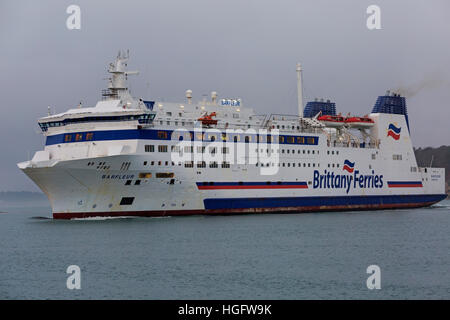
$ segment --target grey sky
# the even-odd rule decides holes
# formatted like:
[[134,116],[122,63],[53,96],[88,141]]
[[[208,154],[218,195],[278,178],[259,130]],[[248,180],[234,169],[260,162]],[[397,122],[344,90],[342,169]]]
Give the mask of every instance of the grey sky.
[[[253,107],[259,113],[279,113],[296,114],[296,84],[295,63],[301,61],[303,69],[305,101],[320,97],[329,98],[336,102],[338,111],[365,114],[370,112],[377,97],[390,88],[422,89],[407,100],[414,146],[438,146],[449,143],[450,59],[450,21],[448,17],[450,2],[446,0],[422,1],[340,0],[322,1],[205,0],[97,1],[23,1],[1,0],[0,5],[0,82],[1,86],[0,165],[0,190],[38,190],[16,167],[16,163],[25,160],[43,146],[44,138],[38,133],[37,118],[45,115],[49,105],[59,113],[78,104],[93,105],[100,99],[100,90],[106,87],[106,67],[120,49],[130,49],[131,57],[129,68],[141,70],[140,75],[131,77],[131,87],[133,95],[149,99],[182,100],[186,89],[192,89],[195,100],[215,89],[221,97],[241,97],[245,105]],[[71,3],[81,6],[81,30],[67,30],[66,25],[66,9]],[[372,4],[380,5],[382,30],[368,30],[366,26],[366,8]]]

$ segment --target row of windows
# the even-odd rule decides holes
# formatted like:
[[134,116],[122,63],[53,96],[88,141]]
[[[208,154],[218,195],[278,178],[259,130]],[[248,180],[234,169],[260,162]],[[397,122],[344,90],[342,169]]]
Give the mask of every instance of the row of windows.
[[[196,168],[217,168],[221,167],[222,168],[229,168],[231,167],[230,163],[225,161],[220,164],[214,161],[208,164],[204,161],[200,161],[195,164]],[[293,162],[291,163],[278,163],[279,168],[280,167],[320,167],[320,163],[302,163],[298,162],[298,163]],[[175,162],[171,161],[151,161],[149,165],[154,166],[154,165],[163,166],[175,166]],[[258,162],[254,165],[257,167],[274,166],[274,163],[262,163]],[[184,161],[184,167],[189,168],[193,168],[194,166],[194,161]],[[178,162],[178,166],[182,166],[182,162]],[[144,161],[144,165],[147,165],[148,161]],[[144,177],[138,176],[142,179]],[[330,167],[330,163],[328,166]],[[339,165],[336,166],[339,167]],[[333,166],[334,168],[334,163]]]
[[402,155],[400,154],[393,154],[393,160],[402,160]]
[[[319,150],[311,150],[297,150],[297,154],[319,154]],[[155,146],[153,145],[144,145],[144,152],[155,152]],[[194,146],[184,146],[183,151],[186,153],[194,153]],[[168,152],[168,145],[158,145],[158,152]],[[285,153],[289,154],[290,153],[294,154],[296,153],[295,149],[289,150],[291,149],[281,149],[281,153]],[[171,145],[171,152],[180,152],[181,148],[179,146]],[[221,147],[220,151],[224,154],[229,154],[229,147]],[[205,146],[198,146],[197,149],[197,153],[205,153]],[[217,147],[209,147],[209,153],[213,154],[217,153]],[[264,149],[255,149],[256,153],[260,152],[264,152]],[[265,149],[266,152],[269,153],[269,149]],[[275,149],[271,149],[271,152],[275,152]],[[337,152],[336,154],[338,154],[338,150]],[[334,150],[333,153],[334,155]]]
[[[244,141],[247,143],[253,142],[266,143],[270,143],[278,141],[279,143],[296,144],[301,144],[314,145],[318,144],[318,137],[296,136],[286,136],[282,135],[278,136],[264,135],[253,135],[231,134],[223,133],[219,134],[215,133],[196,133],[196,141],[216,141],[220,135],[221,141],[230,141],[237,142]],[[158,131],[156,136],[160,139],[185,140],[193,140],[194,134],[193,132],[182,132]]]
[[64,138],[64,142],[69,142],[76,141],[74,142],[81,141],[89,141],[93,139],[93,133],[89,132],[91,133],[84,133],[70,134],[66,134]]
[[[297,163],[294,162],[290,163],[278,163],[278,166],[281,167],[297,167],[317,167],[315,166],[320,167],[320,164],[318,163]],[[261,163],[256,163],[256,166],[264,167],[264,166],[268,167],[271,165],[272,167],[276,164],[272,163],[265,163],[267,164]]]
[[136,115],[114,116],[106,116],[88,117],[82,118],[66,119],[59,121],[39,123],[39,125],[42,131],[47,131],[49,127],[58,127],[65,126],[70,124],[74,124],[92,122],[100,122],[123,121],[131,121],[138,120],[138,122],[142,124],[146,123],[150,123],[153,119],[155,115],[153,114],[142,114],[140,115]]

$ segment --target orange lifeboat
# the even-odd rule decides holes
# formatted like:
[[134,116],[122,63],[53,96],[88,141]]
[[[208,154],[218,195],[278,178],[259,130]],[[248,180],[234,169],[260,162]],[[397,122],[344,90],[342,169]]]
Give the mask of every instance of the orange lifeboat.
[[345,118],[340,115],[322,115],[317,118],[318,121],[320,121],[326,125],[324,126],[331,127],[340,127],[344,126],[345,122]]
[[374,121],[366,115],[367,116],[361,117],[348,117],[345,119],[345,123],[350,127],[359,128],[366,128],[370,127],[374,125]]
[[219,120],[213,119],[211,118],[216,116],[216,114],[217,113],[213,112],[208,115],[207,111],[203,116],[198,119],[198,121],[201,121],[203,125],[208,125],[206,126],[212,125],[216,125],[218,121]]

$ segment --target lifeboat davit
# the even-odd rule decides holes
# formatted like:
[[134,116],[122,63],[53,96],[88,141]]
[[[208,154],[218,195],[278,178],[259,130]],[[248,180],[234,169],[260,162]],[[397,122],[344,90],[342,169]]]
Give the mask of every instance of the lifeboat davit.
[[218,121],[219,120],[213,119],[211,118],[216,116],[216,114],[217,113],[213,112],[210,114],[206,113],[201,117],[197,120],[200,121],[201,121],[203,125],[208,125],[206,126],[212,125],[216,125]]
[[317,118],[317,120],[322,122],[325,126],[330,127],[337,127],[335,128],[341,127],[345,125],[345,118],[339,115],[322,115]]
[[347,117],[345,120],[345,125],[346,123],[349,127],[358,128],[368,128],[373,126],[374,125],[374,121],[370,118],[367,116],[363,116],[365,117]]

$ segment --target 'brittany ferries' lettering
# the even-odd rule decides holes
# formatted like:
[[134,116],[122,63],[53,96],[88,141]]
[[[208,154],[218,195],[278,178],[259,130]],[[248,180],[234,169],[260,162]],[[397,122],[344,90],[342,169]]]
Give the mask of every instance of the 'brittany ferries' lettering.
[[354,170],[353,175],[345,174],[337,174],[324,170],[324,173],[322,174],[317,170],[315,169],[313,179],[313,188],[315,189],[319,188],[322,189],[338,189],[345,188],[348,194],[351,188],[357,189],[356,188],[383,188],[383,175],[375,175],[374,169],[371,174],[367,175],[359,174],[359,170]]

